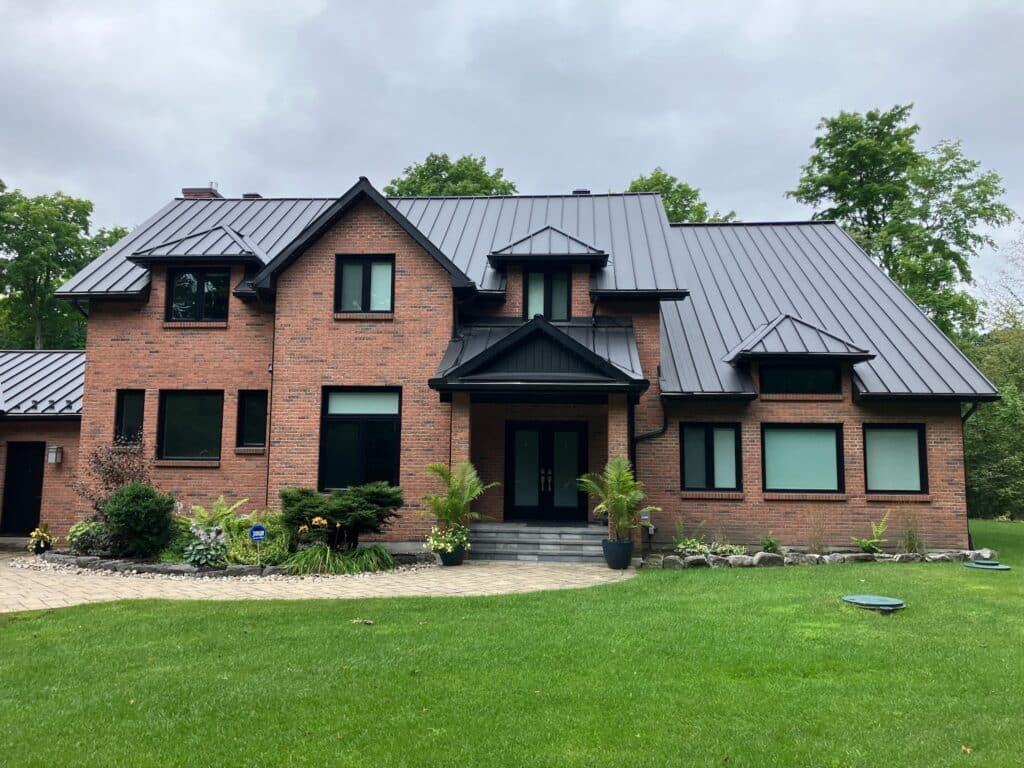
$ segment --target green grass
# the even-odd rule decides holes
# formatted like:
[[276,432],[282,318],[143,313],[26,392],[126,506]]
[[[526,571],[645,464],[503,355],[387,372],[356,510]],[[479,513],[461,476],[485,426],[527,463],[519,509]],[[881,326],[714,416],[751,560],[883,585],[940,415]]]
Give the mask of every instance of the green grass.
[[[1024,524],[976,522],[975,544],[995,547],[1015,571],[984,573],[952,564],[826,566],[781,569],[644,572],[630,582],[585,590],[489,598],[223,603],[124,602],[0,617],[0,763],[5,765],[194,766],[448,766],[900,766],[1019,765],[1024,746]],[[908,609],[888,617],[843,605],[838,597],[853,591],[904,597]]]

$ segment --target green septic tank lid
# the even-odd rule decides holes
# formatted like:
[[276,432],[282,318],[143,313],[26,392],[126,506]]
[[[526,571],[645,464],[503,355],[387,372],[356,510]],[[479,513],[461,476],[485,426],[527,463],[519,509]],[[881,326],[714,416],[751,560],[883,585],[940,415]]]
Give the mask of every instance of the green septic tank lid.
[[892,612],[904,608],[906,603],[896,598],[874,595],[848,595],[841,597],[843,601],[862,608],[874,610],[885,613]]
[[972,562],[963,563],[964,567],[982,570],[997,571],[1005,571],[1012,570],[1010,566],[998,563],[997,561],[972,561]]

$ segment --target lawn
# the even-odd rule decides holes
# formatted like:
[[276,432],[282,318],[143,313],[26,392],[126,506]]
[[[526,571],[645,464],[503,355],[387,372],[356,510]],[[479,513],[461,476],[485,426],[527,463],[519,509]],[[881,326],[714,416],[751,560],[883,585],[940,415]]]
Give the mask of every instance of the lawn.
[[[348,766],[899,766],[1020,765],[1024,739],[1024,524],[981,522],[974,524],[975,545],[995,547],[1015,571],[984,573],[952,564],[825,566],[781,569],[642,572],[630,582],[585,590],[490,598],[224,603],[125,602],[0,617],[0,764],[126,766]],[[889,594],[905,598],[908,609],[888,617],[846,606],[838,598],[851,591]]]

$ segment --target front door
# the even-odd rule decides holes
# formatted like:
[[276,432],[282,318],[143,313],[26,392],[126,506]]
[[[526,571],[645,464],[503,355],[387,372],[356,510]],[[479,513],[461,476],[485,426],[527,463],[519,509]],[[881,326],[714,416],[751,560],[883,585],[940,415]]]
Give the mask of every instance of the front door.
[[509,422],[507,426],[506,449],[505,519],[557,523],[587,521],[586,497],[577,488],[577,478],[587,471],[587,424],[583,422]]
[[40,442],[8,442],[7,447],[7,456],[4,480],[3,507],[0,511],[0,533],[12,535],[26,535],[39,525],[46,443]]

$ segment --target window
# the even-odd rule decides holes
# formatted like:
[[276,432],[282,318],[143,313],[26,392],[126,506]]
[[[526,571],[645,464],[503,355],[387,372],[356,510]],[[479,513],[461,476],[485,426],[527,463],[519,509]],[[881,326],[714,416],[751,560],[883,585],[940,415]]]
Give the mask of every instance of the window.
[[740,424],[724,424],[702,423],[698,424],[681,424],[681,467],[682,489],[687,490],[737,490],[741,489],[741,459]]
[[338,255],[336,263],[335,288],[335,313],[352,312],[364,313],[369,312],[391,313],[393,309],[394,256],[342,256]]
[[266,437],[267,403],[267,390],[241,390],[238,394],[238,418],[236,438],[236,447],[265,447]]
[[921,424],[865,424],[864,429],[865,473],[866,492],[871,493],[927,493],[927,481],[925,427]]
[[763,486],[765,491],[822,492],[844,492],[843,472],[842,425],[762,425]]
[[400,422],[400,391],[393,389],[325,389],[323,397],[320,457],[320,490],[338,489],[374,481],[385,481],[397,486],[399,479]]
[[138,444],[143,430],[145,391],[134,389],[130,390],[117,390],[116,395],[115,430],[115,438],[117,442],[124,444]]
[[776,364],[761,364],[760,369],[760,390],[762,394],[837,394],[841,392],[841,371],[839,366],[831,364],[780,365]]
[[223,391],[178,390],[174,391],[161,391],[158,430],[158,459],[216,460],[220,458],[222,426]]
[[561,271],[531,272],[524,273],[524,314],[526,318],[532,318],[538,314],[549,320],[562,321],[570,319],[571,307],[571,272],[563,270]]
[[228,304],[230,277],[230,271],[226,269],[191,269],[187,270],[170,270],[168,274],[168,298],[166,320],[171,321],[226,321],[228,314]]

